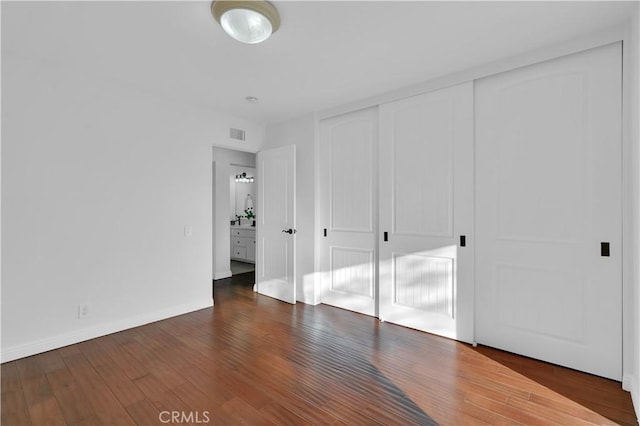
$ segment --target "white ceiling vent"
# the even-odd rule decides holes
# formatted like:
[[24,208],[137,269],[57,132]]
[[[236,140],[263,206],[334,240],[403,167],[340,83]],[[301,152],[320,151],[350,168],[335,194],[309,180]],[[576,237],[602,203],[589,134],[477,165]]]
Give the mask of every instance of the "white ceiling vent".
[[230,128],[230,138],[236,140],[245,141],[245,130],[233,128]]

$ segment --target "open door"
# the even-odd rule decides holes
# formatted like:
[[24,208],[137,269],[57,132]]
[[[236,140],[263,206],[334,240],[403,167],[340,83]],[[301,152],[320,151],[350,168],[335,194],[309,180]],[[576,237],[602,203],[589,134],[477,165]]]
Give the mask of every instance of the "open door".
[[262,151],[257,154],[258,191],[257,228],[256,291],[261,294],[275,298],[292,304],[296,303],[295,259],[295,146],[291,145]]

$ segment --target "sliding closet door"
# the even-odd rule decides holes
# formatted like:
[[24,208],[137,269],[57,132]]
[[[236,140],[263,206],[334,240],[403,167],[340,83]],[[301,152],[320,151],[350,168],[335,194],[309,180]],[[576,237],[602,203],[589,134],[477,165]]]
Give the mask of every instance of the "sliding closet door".
[[380,319],[467,342],[473,342],[473,93],[471,82],[380,106],[380,241]]
[[617,380],[621,379],[622,342],[621,225],[621,45],[614,44],[493,76],[477,82],[475,96],[476,103],[477,237],[477,341],[484,344]]
[[377,220],[376,207],[377,190],[375,175],[377,168],[377,108],[354,112],[324,120],[320,124],[320,162],[321,166],[320,197],[321,220],[323,235],[321,239],[322,303],[370,315],[376,315],[376,252],[375,248]]

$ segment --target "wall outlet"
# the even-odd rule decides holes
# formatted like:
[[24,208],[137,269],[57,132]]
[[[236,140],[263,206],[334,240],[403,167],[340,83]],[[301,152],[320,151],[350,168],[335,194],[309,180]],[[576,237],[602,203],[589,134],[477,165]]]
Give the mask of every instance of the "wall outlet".
[[78,317],[78,319],[83,319],[88,317],[90,312],[89,305],[78,305],[77,313]]
[[187,237],[191,237],[192,235],[192,226],[186,225],[184,227],[184,236]]

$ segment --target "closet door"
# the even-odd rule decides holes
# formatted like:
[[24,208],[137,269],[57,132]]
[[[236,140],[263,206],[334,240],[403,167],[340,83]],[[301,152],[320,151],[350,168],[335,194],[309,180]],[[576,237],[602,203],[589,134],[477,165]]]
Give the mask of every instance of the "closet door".
[[476,83],[477,253],[477,342],[617,380],[621,380],[622,342],[621,221],[621,47],[618,43],[481,79]]
[[322,303],[370,315],[376,315],[376,266],[377,258],[375,249],[377,220],[376,207],[377,191],[375,175],[377,168],[377,108],[358,111],[324,120],[320,123],[321,205],[321,223],[324,229],[321,239]]
[[380,106],[380,241],[380,316],[382,320],[467,342],[473,342],[473,95],[471,82]]

